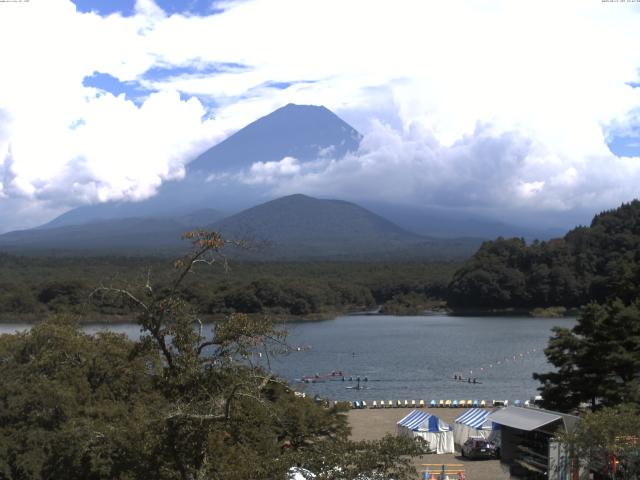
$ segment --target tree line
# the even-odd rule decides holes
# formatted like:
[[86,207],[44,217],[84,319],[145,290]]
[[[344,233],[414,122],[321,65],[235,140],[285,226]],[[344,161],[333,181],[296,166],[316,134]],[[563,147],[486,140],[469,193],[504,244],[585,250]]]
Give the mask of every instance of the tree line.
[[[415,313],[437,301],[445,299],[447,287],[459,263],[398,263],[296,262],[286,263],[234,262],[232,273],[211,269],[190,277],[180,286],[180,295],[206,315],[225,315],[236,312],[254,314],[267,313],[274,316],[303,317],[321,317],[382,306],[389,313]],[[23,257],[0,253],[0,317],[8,320],[37,319],[48,314],[65,312],[80,315],[88,321],[97,319],[108,321],[121,317],[129,318],[133,313],[130,305],[117,299],[90,302],[90,293],[100,284],[132,284],[141,282],[150,273],[161,286],[170,283],[172,262],[168,258],[136,257]]]
[[548,307],[552,306],[579,307],[593,301],[605,302],[618,298],[627,303],[638,296],[640,285],[640,201],[634,200],[615,209],[598,214],[593,219],[589,227],[577,227],[561,238],[544,242],[536,241],[530,244],[519,238],[506,239],[502,238],[484,243],[472,258],[456,271],[449,286],[448,301],[453,308],[487,308],[491,309]]
[[[553,410],[581,414],[582,418],[575,429],[560,435],[560,439],[601,478],[636,479],[640,472],[640,202],[635,201],[595,216],[590,227],[580,227],[570,232],[562,239],[546,243],[538,242],[528,246],[518,239],[507,240],[501,239],[485,244],[471,261],[455,274],[451,291],[457,305],[478,305],[500,308],[518,306],[582,306],[574,328],[555,328],[544,353],[554,370],[533,375],[539,382],[544,406]],[[478,300],[482,293],[488,299]],[[464,292],[470,295],[463,300]]]

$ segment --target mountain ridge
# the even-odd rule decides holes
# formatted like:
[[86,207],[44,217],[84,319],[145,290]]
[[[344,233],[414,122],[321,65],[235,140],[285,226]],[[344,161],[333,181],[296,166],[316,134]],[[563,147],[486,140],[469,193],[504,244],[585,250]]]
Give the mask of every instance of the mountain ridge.
[[187,164],[185,178],[164,182],[154,196],[142,201],[116,201],[78,207],[64,213],[38,228],[50,228],[66,225],[87,223],[99,219],[138,217],[168,217],[185,214],[207,206],[215,206],[217,210],[239,211],[262,202],[268,192],[267,187],[228,180],[217,182],[210,181],[212,175],[239,172],[257,162],[278,161],[286,157],[293,157],[302,162],[317,158],[326,152],[334,158],[342,158],[347,152],[357,150],[362,135],[328,109],[322,106],[288,104],[258,119],[234,133],[221,142],[209,148]]
[[288,259],[370,259],[375,257],[458,258],[469,257],[481,242],[477,239],[442,240],[422,236],[406,231],[388,220],[356,204],[341,200],[323,200],[300,194],[295,194],[266,202],[225,218],[204,225],[207,218],[196,213],[182,217],[170,218],[137,218],[111,219],[87,224],[62,226],[46,229],[21,231],[0,235],[0,249],[12,252],[48,252],[52,251],[83,254],[96,252],[155,253],[177,254],[187,248],[180,238],[183,231],[197,227],[217,230],[230,238],[252,240],[253,248],[247,251],[235,250],[231,254],[245,258],[272,260]]
[[[223,212],[228,216],[273,199],[272,184],[243,181],[255,162],[277,161],[288,156],[296,157],[299,162],[312,161],[318,158],[334,158],[338,161],[349,152],[358,149],[361,137],[360,133],[324,106],[288,104],[256,120],[205,151],[187,165],[187,173],[184,179],[163,182],[155,196],[141,201],[117,201],[77,207],[36,228],[40,231],[69,225],[87,225],[98,222],[127,218],[172,219],[188,216],[204,208],[210,208]],[[437,238],[458,238],[465,237],[489,239],[498,236],[521,236],[528,239],[549,238],[552,234],[507,224],[455,211],[425,206],[407,206],[355,198],[358,204],[391,221],[410,233]],[[223,214],[209,219],[211,224]]]

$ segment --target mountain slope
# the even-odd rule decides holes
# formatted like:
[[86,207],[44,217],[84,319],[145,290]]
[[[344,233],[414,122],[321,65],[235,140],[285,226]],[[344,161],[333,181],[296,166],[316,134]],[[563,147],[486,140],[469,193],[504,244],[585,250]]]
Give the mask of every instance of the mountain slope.
[[[281,198],[250,208],[235,215],[208,224],[205,228],[222,232],[228,239],[248,239],[252,245],[249,250],[230,250],[232,255],[261,260],[296,259],[358,259],[433,258],[438,260],[468,257],[481,242],[473,239],[444,240],[425,237],[408,232],[389,221],[355,204],[338,200],[321,200],[298,194]],[[215,219],[216,211],[205,210],[174,218],[136,218],[114,219],[82,224],[13,232],[0,236],[0,249],[13,252],[48,253],[141,253],[150,254],[158,253],[179,254],[188,247],[180,240],[181,233]]]
[[109,253],[113,252],[144,253],[174,252],[187,246],[180,238],[182,233],[195,228],[201,228],[223,217],[223,213],[210,209],[203,209],[182,216],[162,218],[139,218],[135,217],[103,220],[75,225],[65,225],[57,227],[16,231],[0,235],[0,249],[11,251],[46,253],[52,251],[67,253]]
[[300,194],[296,194],[271,201],[249,209],[215,223],[212,227],[228,237],[246,238],[258,244],[266,243],[268,247],[263,252],[264,256],[276,258],[340,258],[344,257],[357,258],[371,257],[375,255],[396,256],[436,257],[440,255],[454,257],[467,256],[480,242],[476,240],[445,241],[420,236],[404,230],[388,220],[352,203],[339,200],[320,200]]
[[188,165],[188,172],[217,172],[249,167],[255,162],[279,161],[285,157],[293,157],[301,161],[312,160],[320,156],[328,156],[332,158],[342,158],[347,152],[358,150],[361,134],[329,110],[322,106],[289,104],[253,122],[201,155]]
[[323,155],[328,155],[332,158],[341,158],[349,151],[357,150],[362,135],[326,108],[319,106],[289,104],[253,122],[203,153],[188,165],[185,179],[165,182],[155,196],[143,201],[128,201],[110,202],[76,208],[59,216],[42,227],[49,228],[118,218],[139,217],[169,217],[186,214],[206,206],[228,211],[238,211],[263,201],[268,187],[247,184],[228,176],[220,181],[211,181],[211,175],[237,173],[257,162],[279,161],[285,157],[294,157],[301,161],[313,160]]
[[390,204],[370,201],[358,203],[367,208],[392,221],[402,228],[420,235],[441,238],[469,237],[487,239],[492,239],[500,236],[505,237],[522,237],[528,240],[546,240],[564,235],[567,230],[557,229],[539,229],[511,224],[472,214],[468,212],[451,209]]
[[0,236],[0,248],[7,251],[18,252],[36,252],[45,253],[54,251],[64,253],[104,253],[119,252],[140,253],[150,248],[156,251],[167,248],[172,249],[179,247],[179,238],[182,231],[186,230],[184,225],[174,220],[166,219],[132,218],[112,219],[78,225],[67,225],[53,228],[17,231],[11,232]]
[[[210,208],[227,212],[238,212],[273,198],[272,185],[248,182],[245,177],[254,162],[278,161],[286,157],[294,157],[301,162],[312,161],[324,156],[340,160],[347,152],[358,150],[361,136],[357,131],[325,107],[289,104],[253,122],[202,154],[187,166],[185,178],[179,181],[168,181],[162,184],[157,194],[144,201],[119,201],[79,207],[63,214],[39,229],[45,229],[71,225],[79,225],[125,218],[176,218],[204,208]],[[369,201],[357,203],[392,221],[401,227],[416,234],[442,238],[462,237],[493,238],[498,235],[549,238],[548,232],[537,232],[453,211]]]

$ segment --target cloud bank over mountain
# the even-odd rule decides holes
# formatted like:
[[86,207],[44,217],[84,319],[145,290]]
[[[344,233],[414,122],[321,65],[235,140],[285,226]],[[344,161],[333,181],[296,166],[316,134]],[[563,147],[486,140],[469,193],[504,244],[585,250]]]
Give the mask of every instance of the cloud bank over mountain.
[[376,121],[362,141],[360,150],[340,160],[326,159],[304,163],[290,157],[277,162],[258,162],[237,177],[242,183],[270,185],[275,196],[303,191],[313,195],[356,200],[367,199],[410,205],[428,205],[438,207],[466,208],[486,214],[514,219],[531,210],[554,211],[568,211],[583,206],[588,207],[614,205],[637,196],[640,177],[640,159],[606,154],[579,159],[568,152],[554,151],[534,138],[524,136],[520,131],[497,131],[490,125],[478,124],[474,131],[448,145],[441,144],[432,132],[416,126],[402,133]]
[[128,12],[91,13],[86,1],[81,10],[68,0],[33,0],[27,3],[3,3],[0,18],[0,38],[6,47],[0,51],[0,213],[2,230],[35,225],[72,206],[120,199],[141,200],[154,194],[163,181],[182,177],[185,165],[207,148],[248,123],[288,103],[324,105],[365,134],[360,151],[338,162],[328,154],[315,162],[302,164],[294,158],[252,165],[238,181],[268,185],[275,194],[296,192],[352,199],[379,198],[401,203],[485,210],[518,216],[516,211],[549,212],[607,208],[640,195],[640,28],[640,4],[573,1],[394,2],[393,9],[386,2],[322,0],[227,1],[201,12],[168,12],[150,0],[138,0]]

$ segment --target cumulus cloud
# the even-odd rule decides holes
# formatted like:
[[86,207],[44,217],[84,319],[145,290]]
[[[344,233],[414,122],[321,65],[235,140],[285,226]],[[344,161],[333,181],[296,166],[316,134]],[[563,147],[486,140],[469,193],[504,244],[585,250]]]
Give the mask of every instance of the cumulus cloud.
[[289,178],[299,173],[301,169],[299,161],[292,157],[286,157],[279,161],[257,162],[252,164],[248,173],[240,178],[249,184],[269,184],[282,181],[285,178]]
[[[168,15],[151,0],[137,0],[134,16],[79,13],[69,0],[33,0],[27,3],[5,3],[0,14],[1,65],[0,89],[0,202],[23,202],[33,225],[35,204],[50,213],[73,205],[119,199],[138,200],[152,195],[164,180],[181,177],[184,165],[198,153],[231,132],[289,102],[326,105],[366,134],[361,152],[338,162],[327,157],[309,165],[290,160],[257,165],[241,181],[272,185],[274,192],[298,191],[321,194],[379,196],[388,200],[453,206],[482,205],[493,208],[570,209],[578,205],[609,207],[639,195],[638,158],[613,156],[606,145],[615,136],[637,137],[640,114],[639,68],[640,64],[640,4],[575,0],[419,2],[399,0],[392,4],[367,0],[281,0],[228,2],[222,11],[210,16]],[[137,102],[82,84],[97,71],[139,86],[149,93]],[[5,207],[1,230],[17,224]],[[163,68],[168,75],[147,74]]]
[[403,133],[379,122],[374,122],[369,132],[363,139],[360,150],[340,160],[330,159],[300,164],[287,157],[279,162],[257,163],[237,178],[248,184],[259,183],[270,186],[274,195],[303,192],[324,197],[333,197],[357,200],[373,200],[415,205],[467,208],[489,212],[524,210],[531,209],[564,211],[589,206],[616,205],[637,195],[640,182],[640,158],[620,157],[609,154],[586,158],[566,155],[517,130],[501,131],[490,124],[477,124],[474,131],[451,144],[443,144],[433,132],[416,124]]
[[[42,221],[42,215],[35,215],[33,206],[38,205],[37,211],[58,212],[75,205],[121,199],[138,200],[152,195],[164,180],[178,178],[184,174],[184,164],[223,135],[197,98],[182,97],[178,91],[168,88],[150,93],[137,105],[121,94],[116,96],[100,89],[82,86],[84,77],[105,68],[124,79],[135,76],[140,69],[146,70],[153,62],[139,44],[159,17],[159,12],[152,2],[138,2],[138,14],[130,19],[114,16],[105,19],[93,14],[78,15],[70,2],[53,0],[19,5],[7,5],[0,16],[0,34],[6,47],[0,53],[4,73],[0,79],[0,191],[5,200],[11,198],[13,207],[4,212],[1,231],[13,226],[34,224]],[[26,213],[31,217],[25,222],[23,217]]]

